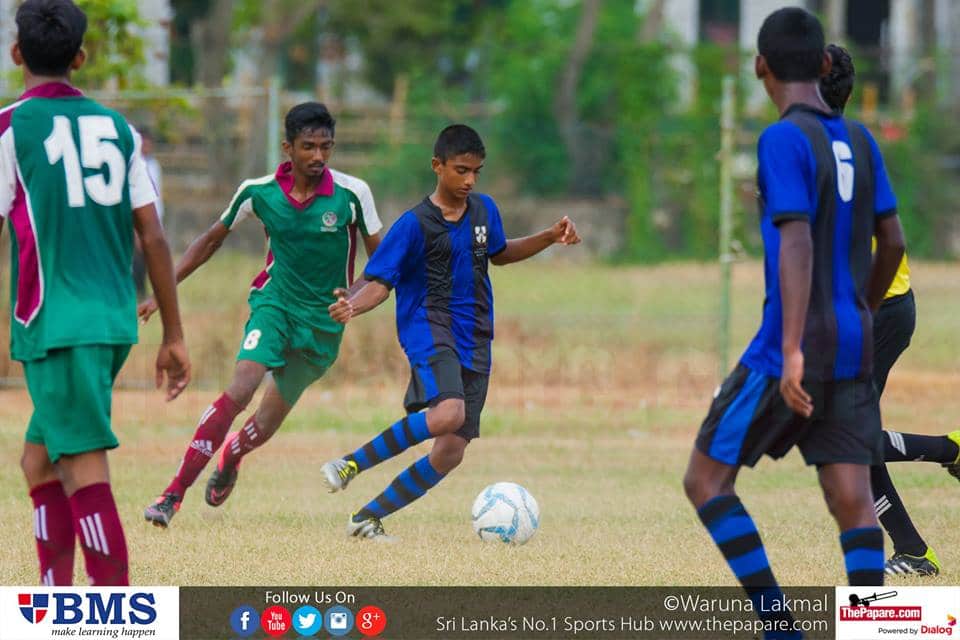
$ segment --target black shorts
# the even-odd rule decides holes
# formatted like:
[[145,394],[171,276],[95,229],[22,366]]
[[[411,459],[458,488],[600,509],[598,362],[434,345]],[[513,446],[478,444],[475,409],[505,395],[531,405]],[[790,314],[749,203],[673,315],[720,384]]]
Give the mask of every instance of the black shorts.
[[463,426],[455,433],[468,441],[480,436],[480,417],[486,400],[489,378],[489,374],[478,373],[462,366],[456,353],[448,349],[443,349],[423,363],[412,365],[410,382],[404,400],[404,407],[409,414],[434,406],[444,399],[453,398],[463,399],[465,403],[465,418]]
[[873,332],[874,336],[874,378],[879,394],[883,393],[889,372],[898,358],[909,345],[916,325],[916,309],[914,296],[911,288],[907,293],[889,298],[884,301],[874,316]]
[[734,466],[754,466],[765,453],[776,459],[782,457],[794,446],[798,446],[807,465],[846,463],[871,465],[883,462],[882,431],[878,399],[873,380],[841,380],[803,383],[803,388],[813,397],[814,413],[810,419],[804,418],[793,412],[785,403],[779,389],[780,380],[752,370],[740,363],[722,384],[699,431],[696,442],[697,449],[714,460]]

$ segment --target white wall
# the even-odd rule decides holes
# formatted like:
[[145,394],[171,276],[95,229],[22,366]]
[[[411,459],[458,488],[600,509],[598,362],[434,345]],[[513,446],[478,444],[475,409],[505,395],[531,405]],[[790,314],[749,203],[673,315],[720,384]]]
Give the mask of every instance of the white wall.
[[742,50],[752,54],[746,62],[741,70],[747,93],[745,105],[748,112],[757,112],[763,109],[767,101],[767,97],[762,85],[755,77],[754,71],[753,56],[757,51],[757,35],[763,22],[768,15],[785,6],[794,6],[807,7],[807,3],[803,0],[742,0],[740,18],[740,45]]
[[[666,32],[672,37],[677,37],[683,46],[694,47],[697,43],[699,36],[699,0],[667,0],[664,5],[664,23]],[[670,65],[682,79],[678,84],[678,101],[681,106],[691,105],[694,96],[693,93],[696,87],[695,76],[695,68],[688,54],[678,53],[670,57]]]
[[169,0],[139,0],[138,4],[141,17],[147,24],[142,34],[144,38],[145,52],[145,63],[144,75],[147,81],[154,85],[165,86],[169,84],[169,45],[170,25],[173,15]]
[[10,71],[15,68],[10,58],[9,51],[15,39],[15,17],[14,0],[0,0],[0,95],[16,92],[16,86],[12,86],[7,80]]

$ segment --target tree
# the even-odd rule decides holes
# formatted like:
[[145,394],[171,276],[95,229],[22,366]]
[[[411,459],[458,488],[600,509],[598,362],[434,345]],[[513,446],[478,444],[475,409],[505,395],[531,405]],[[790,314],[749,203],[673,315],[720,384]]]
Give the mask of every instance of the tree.
[[87,54],[87,63],[75,74],[78,84],[90,88],[101,88],[111,83],[121,89],[142,86],[144,82],[141,71],[145,60],[143,40],[135,30],[143,24],[140,18],[136,0],[78,0],[77,5],[87,14],[88,28],[83,44]]
[[343,39],[354,39],[364,55],[366,81],[383,95],[390,96],[398,75],[425,70],[438,75],[447,83],[460,84],[470,76],[472,55],[478,39],[484,32],[484,25],[489,17],[510,4],[510,0],[407,0],[400,2],[393,0],[366,0],[363,11],[358,11],[356,2],[328,2],[328,16],[325,27],[329,33]]
[[584,143],[584,127],[580,116],[577,99],[577,92],[585,62],[593,45],[602,0],[584,0],[575,38],[569,53],[560,78],[560,85],[553,102],[553,114],[572,165],[567,188],[572,194],[582,190],[586,184],[587,190],[592,190],[598,186],[595,179],[583,179],[596,168],[589,154],[579,152]]

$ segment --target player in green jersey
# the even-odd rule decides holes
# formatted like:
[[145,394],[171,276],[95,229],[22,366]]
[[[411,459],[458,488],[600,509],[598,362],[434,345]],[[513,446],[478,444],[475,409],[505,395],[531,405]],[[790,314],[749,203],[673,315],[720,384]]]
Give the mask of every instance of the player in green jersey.
[[79,537],[90,583],[99,586],[128,584],[128,559],[125,538],[111,489],[106,451],[119,445],[111,427],[111,394],[113,382],[137,336],[136,299],[130,275],[135,231],[139,236],[163,321],[163,340],[156,362],[157,385],[168,375],[167,399],[177,397],[190,379],[190,366],[181,331],[171,257],[153,205],[156,197],[141,154],[139,134],[118,114],[90,100],[70,84],[70,73],[81,66],[86,58],[81,46],[87,23],[84,13],[69,0],[27,0],[16,10],[17,40],[12,50],[13,61],[22,68],[26,91],[17,102],[0,110],[0,221],[9,220],[11,243],[11,357],[22,362],[34,409],[27,431],[21,464],[34,506],[34,529],[42,581],[46,585],[72,585],[75,541]]
[[[210,506],[221,506],[231,493],[242,457],[268,440],[275,433],[306,387],[323,375],[337,357],[343,326],[330,318],[326,308],[334,302],[333,290],[351,284],[358,230],[362,235],[368,256],[379,244],[381,225],[369,187],[359,179],[332,170],[327,166],[334,147],[334,120],[324,105],[312,102],[295,106],[286,116],[286,139],[282,146],[289,159],[272,175],[243,182],[219,221],[194,241],[177,266],[176,277],[179,283],[213,255],[236,224],[252,214],[263,223],[270,243],[266,267],[253,281],[249,298],[250,312],[232,381],[224,393],[204,412],[174,478],[160,496],[145,511],[145,519],[160,527],[168,527],[186,492],[221,445],[227,440],[206,488],[205,499]],[[257,410],[238,431],[226,436],[235,418],[248,405],[268,370],[273,373]],[[156,307],[150,299],[140,306],[141,318],[147,319]]]

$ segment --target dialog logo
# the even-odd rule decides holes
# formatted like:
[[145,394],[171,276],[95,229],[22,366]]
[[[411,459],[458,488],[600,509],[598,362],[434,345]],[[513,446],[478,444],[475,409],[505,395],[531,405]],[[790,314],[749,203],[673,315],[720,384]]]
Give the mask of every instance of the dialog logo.
[[353,614],[350,610],[342,606],[334,606],[327,610],[325,614],[325,624],[328,634],[335,636],[343,636],[350,632],[354,624]]
[[230,617],[230,621],[231,627],[236,634],[241,637],[247,637],[253,634],[260,626],[260,617],[256,609],[247,605],[243,605],[234,610]]
[[296,610],[293,614],[292,622],[294,629],[298,635],[306,637],[312,636],[319,632],[323,626],[323,614],[313,606],[305,605]]
[[18,598],[19,610],[26,620],[32,624],[40,623],[45,617],[47,613],[49,604],[49,594],[41,594],[19,593]]

